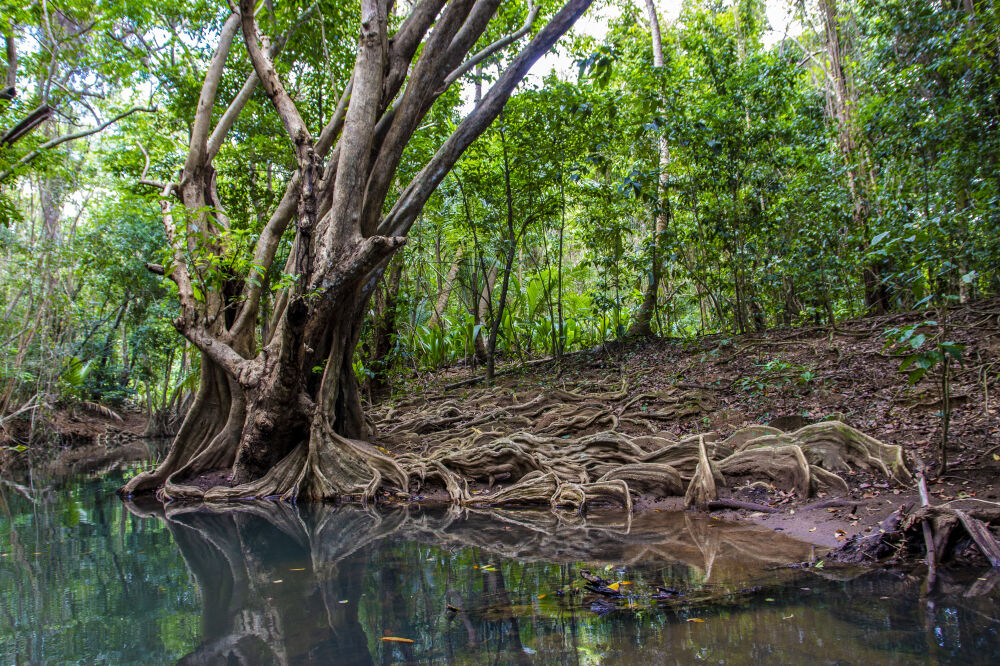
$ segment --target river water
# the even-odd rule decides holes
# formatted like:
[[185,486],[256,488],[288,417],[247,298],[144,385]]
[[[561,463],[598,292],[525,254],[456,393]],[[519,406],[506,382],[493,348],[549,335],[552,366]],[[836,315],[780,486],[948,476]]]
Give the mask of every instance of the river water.
[[[78,478],[29,499],[0,484],[0,663],[455,664],[826,664],[997,663],[1000,652],[1000,577],[990,572],[964,571],[944,576],[929,596],[919,576],[826,566],[803,568],[786,565],[823,558],[809,546],[764,530],[688,513],[646,513],[629,520],[617,514],[582,517],[548,512],[470,512],[409,509],[375,512],[354,507],[247,503],[216,509],[189,505],[125,504],[113,494],[122,477]],[[581,569],[617,585],[620,598],[587,590]]]

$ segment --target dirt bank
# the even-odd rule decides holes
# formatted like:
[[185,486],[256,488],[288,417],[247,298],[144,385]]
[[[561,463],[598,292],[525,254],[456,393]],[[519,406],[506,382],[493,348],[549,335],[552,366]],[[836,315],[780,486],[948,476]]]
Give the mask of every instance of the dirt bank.
[[[510,425],[485,418],[498,406],[520,405],[558,390],[598,395],[618,391],[610,417],[595,412],[564,420],[543,417],[519,424],[521,430],[542,435],[576,438],[611,429],[633,438],[657,434],[678,439],[711,431],[723,439],[750,425],[769,424],[787,432],[833,417],[884,443],[901,447],[909,470],[927,465],[931,503],[970,508],[1000,502],[1000,422],[995,395],[1000,369],[1000,301],[994,300],[954,309],[948,315],[950,341],[964,345],[963,364],[952,368],[950,391],[949,469],[942,476],[936,469],[942,430],[940,376],[934,371],[912,386],[899,369],[902,360],[886,347],[885,330],[923,322],[926,312],[859,319],[840,323],[836,329],[815,328],[772,331],[763,336],[711,336],[694,340],[643,340],[574,355],[560,365],[542,362],[501,376],[492,390],[466,381],[479,375],[474,368],[458,367],[409,379],[393,399],[377,404],[373,411],[381,445],[396,453],[425,450],[468,428],[509,432]],[[730,498],[767,507],[768,511],[749,509],[720,511],[719,516],[754,521],[794,537],[833,548],[855,535],[869,533],[903,504],[921,505],[915,486],[857,468],[839,475],[847,482],[848,492],[817,492],[808,498],[768,483],[738,484],[729,489]],[[682,504],[680,497],[646,494],[636,503],[637,510],[665,510]],[[817,503],[840,497],[842,507]]]

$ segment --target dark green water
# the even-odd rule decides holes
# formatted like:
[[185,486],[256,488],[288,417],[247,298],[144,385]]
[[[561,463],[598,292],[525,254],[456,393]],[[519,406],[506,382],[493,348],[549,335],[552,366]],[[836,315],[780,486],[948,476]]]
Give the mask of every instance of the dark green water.
[[[971,571],[943,578],[932,596],[922,594],[920,578],[888,573],[780,568],[781,564],[810,558],[810,547],[771,533],[688,514],[651,513],[626,522],[619,516],[581,518],[544,512],[469,513],[409,510],[375,513],[349,507],[241,503],[224,511],[189,506],[125,505],[112,494],[121,478],[77,480],[56,491],[38,493],[35,504],[0,484],[0,663],[387,664],[426,663],[471,664],[681,664],[705,662],[735,664],[814,664],[997,663],[1000,652],[1000,596],[994,575]],[[624,581],[625,597],[608,604],[583,588],[579,570],[588,569],[611,581]],[[658,586],[677,590],[657,600]]]

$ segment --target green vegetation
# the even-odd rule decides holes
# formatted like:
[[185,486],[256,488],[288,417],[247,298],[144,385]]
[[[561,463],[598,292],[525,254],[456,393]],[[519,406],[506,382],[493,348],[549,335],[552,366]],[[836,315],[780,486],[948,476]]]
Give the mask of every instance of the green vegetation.
[[[1000,11],[993,0],[788,2],[790,26],[770,25],[761,0],[685,0],[680,8],[622,1],[594,3],[606,29],[569,32],[556,46],[573,71],[543,70],[520,83],[506,77],[555,25],[590,2],[504,2],[452,63],[421,84],[418,64],[434,62],[432,29],[405,59],[383,50],[382,98],[360,85],[359,2],[264,2],[246,22],[222,2],[94,3],[60,1],[2,5],[7,82],[0,99],[0,444],[14,446],[49,437],[44,417],[61,407],[99,404],[116,411],[139,408],[151,416],[151,432],[172,433],[200,396],[231,382],[210,429],[230,444],[265,436],[225,417],[262,408],[292,415],[273,427],[291,440],[309,438],[298,396],[329,406],[335,434],[362,439],[357,396],[383,396],[401,373],[431,371],[463,360],[493,375],[496,359],[515,362],[564,353],[632,335],[760,334],[772,327],[835,326],[844,318],[920,308],[942,321],[950,305],[1000,293]],[[939,381],[947,402],[948,364],[962,360],[941,326],[936,334],[889,332],[910,351],[903,362],[912,381]],[[783,382],[807,388],[818,381],[810,367],[767,367],[740,386],[762,393]],[[387,37],[402,31],[427,3],[396,3],[381,29]],[[264,351],[277,341],[301,355],[263,370]],[[239,478],[254,478],[288,450],[246,461]],[[370,262],[362,281],[338,263],[356,252]],[[351,219],[366,242],[329,239]],[[243,359],[265,374],[252,389],[244,383]],[[267,38],[263,53],[244,38],[254,26]],[[287,377],[304,377],[302,392],[279,393]],[[367,130],[351,114],[372,103]],[[273,78],[258,84],[265,59],[274,60]],[[441,158],[457,136],[469,145]],[[288,319],[304,307],[303,333]],[[499,39],[500,49],[471,57]]]

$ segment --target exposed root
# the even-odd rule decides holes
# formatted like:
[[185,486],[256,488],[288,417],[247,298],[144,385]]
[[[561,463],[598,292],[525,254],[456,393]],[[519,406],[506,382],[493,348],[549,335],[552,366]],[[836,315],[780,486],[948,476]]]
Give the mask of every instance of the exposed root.
[[[524,396],[490,390],[460,402],[442,395],[419,398],[373,415],[380,442],[401,452],[394,455],[380,447],[336,435],[325,421],[314,423],[309,437],[262,477],[238,486],[219,484],[207,489],[190,484],[191,462],[165,478],[163,494],[166,498],[214,501],[273,497],[316,500],[348,499],[369,503],[393,493],[404,498],[431,488],[444,488],[451,503],[458,506],[510,506],[543,505],[579,512],[595,504],[615,504],[631,512],[634,495],[684,496],[687,506],[704,506],[720,497],[720,491],[739,481],[764,481],[806,497],[818,490],[846,493],[847,485],[837,472],[861,468],[904,483],[911,479],[898,446],[886,445],[838,421],[821,422],[787,434],[767,426],[750,426],[724,439],[712,432],[676,440],[652,424],[657,419],[711,408],[708,393],[676,389],[628,395],[626,387],[587,394],[555,389]],[[618,431],[620,423],[638,423],[651,434],[635,435]],[[198,457],[210,456],[215,449],[206,445]]]
[[705,447],[704,436],[699,436],[698,441],[698,463],[685,495],[684,503],[686,507],[701,506],[718,498],[716,483],[716,477],[720,474],[709,458]]

